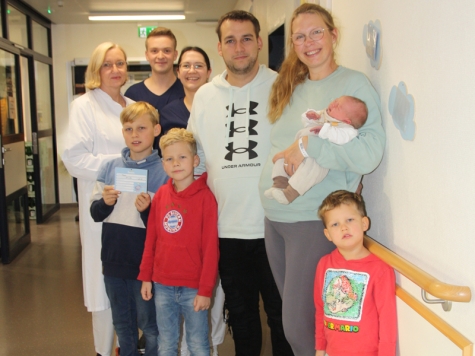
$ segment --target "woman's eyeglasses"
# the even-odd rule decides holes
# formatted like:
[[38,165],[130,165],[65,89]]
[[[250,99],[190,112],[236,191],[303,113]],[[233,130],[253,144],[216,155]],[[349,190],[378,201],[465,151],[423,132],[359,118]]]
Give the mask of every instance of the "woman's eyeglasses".
[[193,68],[197,71],[206,69],[207,68],[205,64],[201,63],[188,63],[184,62],[186,63],[181,63],[179,66],[180,69],[187,71],[191,70],[191,68]]
[[[312,41],[317,41],[323,38],[325,29],[323,28],[318,28],[311,30],[308,35],[308,38]],[[294,33],[291,37],[292,43],[295,45],[301,45],[306,41],[307,37],[305,34],[298,33]]]
[[121,69],[125,67],[126,66],[126,62],[124,61],[118,61],[114,63],[110,62],[105,62],[102,64],[102,68],[106,69],[111,70],[115,64],[116,68]]

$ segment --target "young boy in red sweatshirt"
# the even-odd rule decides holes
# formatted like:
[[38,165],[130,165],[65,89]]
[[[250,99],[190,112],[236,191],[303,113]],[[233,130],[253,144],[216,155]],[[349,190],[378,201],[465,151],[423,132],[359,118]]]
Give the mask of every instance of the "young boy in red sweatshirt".
[[199,163],[195,141],[192,134],[184,129],[171,129],[160,141],[163,168],[171,179],[159,189],[154,197],[148,220],[146,242],[138,279],[142,281],[142,298],[149,301],[152,297],[152,282],[159,334],[159,356],[177,355],[181,316],[185,319],[188,348],[193,356],[209,356],[208,323],[208,312],[211,296],[216,282],[218,258],[217,203],[206,183],[206,173],[195,180],[193,175],[194,169]]
[[318,214],[323,222],[325,236],[336,245],[337,249],[321,258],[317,266],[314,289],[314,297],[316,309],[316,356],[324,356],[325,352],[330,356],[356,355],[361,356],[394,356],[396,348],[397,326],[395,291],[395,278],[393,269],[366,249],[363,244],[364,236],[369,227],[369,222],[362,197],[355,193],[339,190],[328,195],[319,207]]

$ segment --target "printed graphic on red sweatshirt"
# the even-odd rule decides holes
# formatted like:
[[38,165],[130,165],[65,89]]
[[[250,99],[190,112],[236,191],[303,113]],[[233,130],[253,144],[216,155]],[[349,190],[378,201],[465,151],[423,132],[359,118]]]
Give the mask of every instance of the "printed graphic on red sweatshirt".
[[322,296],[324,307],[324,312],[325,316],[335,319],[356,322],[361,320],[365,295],[369,280],[369,274],[355,271],[338,269],[328,269],[325,274]]
[[179,211],[174,210],[170,210],[165,216],[163,220],[163,226],[166,231],[170,233],[175,233],[179,231],[182,228],[183,224],[183,218]]
[[[235,155],[247,154],[249,161],[258,157],[258,153],[254,150],[258,144],[256,141],[249,139],[246,146],[235,147],[235,142],[230,142],[226,147],[227,153],[224,158],[229,161],[233,161],[234,154]],[[234,120],[230,122],[229,129],[229,133],[228,137],[231,139],[241,134],[247,134],[246,131],[247,130],[250,136],[256,136],[259,134],[255,129],[259,121],[250,119],[247,126],[236,126]],[[231,118],[233,119],[239,115],[247,115],[247,108],[235,108],[233,103],[231,111]],[[255,110],[260,103],[250,101],[248,111],[249,109],[249,117],[259,114]],[[229,106],[226,106],[226,110],[229,111]]]

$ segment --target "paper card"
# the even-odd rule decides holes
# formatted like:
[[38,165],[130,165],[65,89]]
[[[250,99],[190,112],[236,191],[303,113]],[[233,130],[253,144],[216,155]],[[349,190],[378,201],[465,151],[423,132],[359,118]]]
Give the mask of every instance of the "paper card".
[[115,169],[115,190],[122,192],[128,192],[137,193],[147,192],[147,179],[148,171],[143,169],[137,169],[117,167]]

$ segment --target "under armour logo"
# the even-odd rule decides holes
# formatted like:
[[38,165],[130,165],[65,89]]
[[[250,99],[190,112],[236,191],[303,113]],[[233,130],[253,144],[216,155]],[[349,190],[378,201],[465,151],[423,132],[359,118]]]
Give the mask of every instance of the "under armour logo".
[[[235,109],[234,104],[233,102],[231,113],[231,117],[234,117],[237,113],[238,115],[245,114],[246,112],[246,108],[241,108]],[[259,104],[256,102],[250,101],[249,106],[249,115],[257,115],[258,113],[254,110]],[[229,106],[230,105],[226,106],[226,110],[229,110]]]
[[[234,137],[234,133],[244,133],[245,131],[245,127],[243,126],[235,128],[235,123],[233,120],[230,124],[229,133],[229,137]],[[258,135],[257,131],[253,129],[256,125],[257,127],[258,121],[254,120],[249,120],[249,128],[248,126],[249,135]]]
[[229,153],[225,155],[225,159],[229,161],[232,161],[233,154],[243,154],[247,152],[248,152],[249,156],[248,159],[253,159],[257,157],[258,156],[256,152],[253,149],[258,145],[256,141],[249,140],[249,145],[246,149],[246,147],[239,147],[235,149],[234,148],[234,142],[229,143],[227,147],[226,148],[229,152]]

